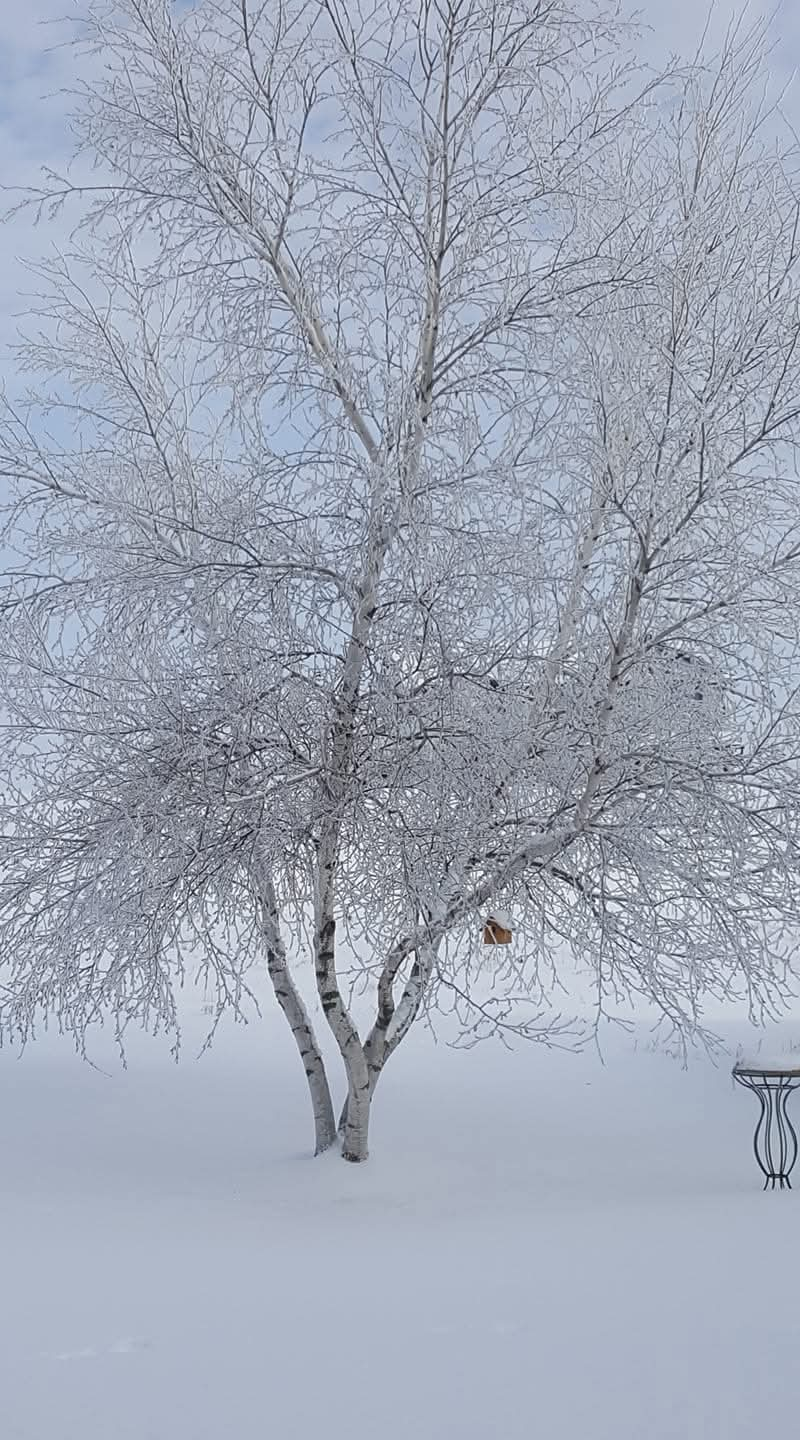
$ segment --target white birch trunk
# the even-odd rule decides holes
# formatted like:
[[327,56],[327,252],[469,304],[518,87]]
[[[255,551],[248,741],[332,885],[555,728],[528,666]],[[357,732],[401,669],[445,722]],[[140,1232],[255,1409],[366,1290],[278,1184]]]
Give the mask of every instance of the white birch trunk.
[[336,981],[335,962],[335,920],[326,907],[318,916],[315,942],[317,983],[323,1009],[343,1060],[348,1084],[347,1102],[343,1114],[342,1155],[345,1160],[358,1163],[368,1159],[368,1146],[371,1093],[369,1070],[364,1048],[355,1025],[348,1011]]
[[354,1163],[367,1160],[371,1093],[369,1069],[364,1047],[339,987],[337,975],[334,902],[341,832],[341,808],[345,798],[361,680],[376,607],[381,566],[393,532],[384,515],[383,481],[379,482],[374,496],[367,556],[351,633],[345,655],[341,685],[335,697],[329,737],[328,762],[324,801],[330,811],[321,827],[315,882],[315,974],[322,1007],[345,1066],[348,1088],[342,1143],[343,1158]]
[[262,929],[266,943],[268,972],[277,1001],[292,1031],[305,1071],[311,1099],[315,1131],[315,1154],[319,1155],[331,1147],[337,1139],[337,1130],[331,1093],[323,1058],[307,1011],[291,975],[280,930],[277,901],[271,880],[262,873],[255,875]]
[[[387,985],[387,979],[396,975],[392,957],[388,960],[382,981],[382,990],[376,1020],[363,1047],[367,1065],[370,1105],[387,1060],[408,1033],[417,1017],[431,977],[436,955],[437,946],[421,946],[415,957],[411,972],[395,1009],[391,995],[391,982]],[[349,1093],[339,1119],[339,1133],[344,1139],[350,1118]]]
[[369,1152],[369,1128],[371,1112],[372,1092],[368,1072],[362,1075],[358,1070],[353,1074],[348,1073],[348,1097],[345,1110],[342,1138],[342,1158],[349,1162],[359,1163],[367,1159]]
[[331,1147],[337,1139],[337,1129],[331,1094],[323,1060],[304,1004],[294,984],[285,962],[272,948],[268,946],[267,959],[268,970],[276,998],[291,1028],[305,1070],[312,1104],[315,1132],[315,1154],[319,1155]]

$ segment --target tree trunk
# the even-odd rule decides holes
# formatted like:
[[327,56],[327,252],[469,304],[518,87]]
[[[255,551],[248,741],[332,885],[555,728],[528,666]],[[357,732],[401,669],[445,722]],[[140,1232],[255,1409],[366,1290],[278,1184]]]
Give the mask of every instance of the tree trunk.
[[[340,1113],[338,1125],[338,1134],[342,1144],[343,1155],[345,1147],[349,1120],[350,1104],[350,1086],[348,1094]],[[369,1098],[367,1102],[367,1126],[371,1118],[371,1106],[376,1087],[381,1071],[368,1065],[369,1089]]]
[[337,1129],[332,1099],[324,1063],[305,1007],[286,966],[272,949],[268,949],[267,964],[276,997],[293,1033],[306,1074],[311,1099],[315,1129],[315,1154],[319,1155],[331,1147],[337,1139]]
[[336,924],[330,901],[332,862],[320,866],[324,877],[317,894],[315,933],[315,962],[317,985],[324,1013],[340,1052],[347,1076],[348,1086],[347,1112],[342,1143],[342,1157],[356,1163],[368,1159],[368,1138],[371,1092],[369,1069],[364,1049],[358,1031],[338,986],[335,962],[335,942]]
[[[433,970],[438,945],[423,948],[416,954],[409,978],[404,988],[399,1005],[395,1008],[391,987],[391,977],[397,972],[390,961],[384,975],[390,980],[379,1003],[376,1021],[363,1047],[368,1079],[368,1099],[365,1103],[367,1108],[367,1124],[376,1087],[387,1061],[408,1033],[417,1017]],[[349,1086],[348,1095],[339,1118],[338,1131],[344,1150],[348,1143],[347,1139],[350,1122],[350,1097],[353,1087]]]
[[342,1114],[342,1158],[350,1162],[357,1163],[365,1161],[368,1157],[369,1127],[371,1109],[372,1091],[368,1079],[365,1086],[362,1079],[357,1080],[348,1075],[348,1098]]
[[332,1098],[324,1062],[310,1019],[290,972],[280,928],[277,900],[271,878],[254,863],[253,870],[260,912],[262,932],[266,941],[268,971],[278,1003],[291,1028],[304,1067],[311,1099],[315,1130],[315,1154],[319,1155],[332,1146],[338,1137]]

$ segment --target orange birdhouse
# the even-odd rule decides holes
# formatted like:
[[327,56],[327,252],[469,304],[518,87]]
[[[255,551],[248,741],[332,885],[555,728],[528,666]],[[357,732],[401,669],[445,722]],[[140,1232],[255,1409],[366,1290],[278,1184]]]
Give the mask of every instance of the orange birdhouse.
[[483,934],[483,945],[510,944],[512,940],[512,930],[506,917],[499,917],[495,915],[490,915],[485,922]]

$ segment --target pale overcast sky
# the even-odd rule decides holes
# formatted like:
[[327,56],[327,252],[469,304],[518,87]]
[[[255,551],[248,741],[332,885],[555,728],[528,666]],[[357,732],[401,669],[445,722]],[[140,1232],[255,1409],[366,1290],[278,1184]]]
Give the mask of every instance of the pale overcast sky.
[[[69,141],[65,123],[67,101],[58,92],[76,78],[76,59],[69,47],[57,44],[70,32],[57,21],[66,14],[80,16],[85,0],[7,0],[0,0],[0,182],[8,186],[35,180],[42,165],[60,166],[68,153]],[[23,292],[32,284],[25,274],[22,257],[37,255],[47,243],[58,243],[59,224],[48,226],[36,233],[18,220],[0,230],[0,375],[10,362],[3,352],[14,328],[13,314],[24,307]],[[707,10],[703,0],[644,0],[638,7],[644,22],[653,29],[647,46],[652,56],[665,56],[671,48],[690,54],[696,46]],[[776,42],[775,64],[783,79],[789,78],[800,56],[800,5],[797,0],[786,0],[773,15],[773,29]],[[742,7],[738,0],[715,0],[713,30],[721,29]],[[787,107],[800,123],[800,82],[794,82]],[[762,8],[751,4],[748,12],[755,18]]]

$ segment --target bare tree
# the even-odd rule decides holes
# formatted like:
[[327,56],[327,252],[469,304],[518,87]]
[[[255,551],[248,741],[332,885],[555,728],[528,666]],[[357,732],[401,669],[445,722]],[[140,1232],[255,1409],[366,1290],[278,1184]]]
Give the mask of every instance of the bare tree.
[[[312,955],[317,994],[346,1070],[342,1154],[366,1158],[371,1099],[385,1063],[420,1015],[452,1005],[468,1040],[489,1032],[552,1038],[546,1005],[565,946],[595,975],[598,1017],[618,996],[644,995],[678,1037],[701,1028],[705,995],[747,996],[754,1015],[778,1004],[789,988],[798,839],[797,629],[800,551],[793,450],[799,415],[796,155],[763,97],[765,33],[734,26],[719,57],[657,80],[618,58],[630,37],[615,13],[557,0],[379,0],[355,7],[328,0],[203,0],[176,13],[163,0],[94,3],[87,38],[105,62],[83,97],[78,135],[99,168],[94,186],[50,175],[29,204],[82,203],[73,252],[45,272],[40,327],[20,355],[57,387],[7,406],[1,439],[9,552],[0,637],[4,676],[0,1026],[27,1037],[40,1013],[53,1013],[81,1039],[94,1019],[175,1026],[174,981],[199,953],[223,1008],[241,1005],[250,965],[264,961],[308,1075],[319,1151],[338,1135],[330,1085],[296,966]],[[492,994],[478,961],[481,926],[500,905],[511,914],[512,946],[491,950]],[[360,986],[371,997],[372,1023],[360,1030],[352,1002]]]

